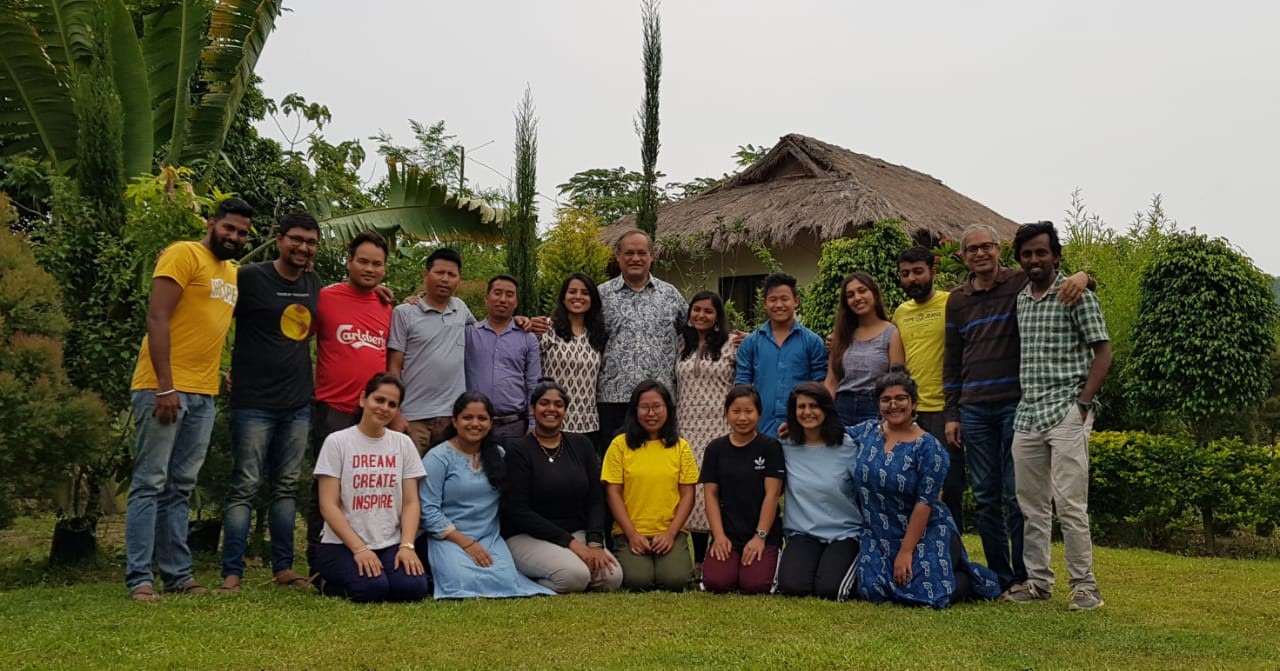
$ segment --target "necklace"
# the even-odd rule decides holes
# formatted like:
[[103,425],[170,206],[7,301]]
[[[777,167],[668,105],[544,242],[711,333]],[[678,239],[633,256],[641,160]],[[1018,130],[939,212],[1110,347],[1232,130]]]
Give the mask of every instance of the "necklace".
[[540,442],[538,444],[540,449],[547,458],[549,463],[554,463],[556,457],[558,457],[563,445],[563,441],[558,442],[554,448],[549,449]]

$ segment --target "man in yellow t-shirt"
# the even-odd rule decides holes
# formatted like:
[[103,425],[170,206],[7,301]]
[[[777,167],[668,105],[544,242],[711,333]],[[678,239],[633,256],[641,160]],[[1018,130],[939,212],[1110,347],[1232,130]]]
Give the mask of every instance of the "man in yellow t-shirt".
[[151,569],[153,560],[168,592],[201,593],[205,591],[193,578],[191,554],[187,546],[189,499],[207,450],[215,416],[214,397],[218,391],[221,355],[238,294],[236,266],[232,260],[244,249],[254,210],[242,200],[230,197],[218,204],[213,216],[207,220],[207,234],[201,241],[179,241],[166,248],[157,260],[148,307],[147,332],[142,343],[131,386],[136,438],[135,464],[128,498],[125,534],[127,558],[125,583],[134,601],[159,601]]
[[895,310],[893,320],[899,331],[905,349],[907,366],[919,389],[919,402],[917,410],[917,422],[920,427],[934,436],[949,451],[950,465],[943,489],[943,501],[952,513],[958,528],[963,529],[962,506],[966,481],[963,449],[948,444],[945,429],[942,365],[945,345],[945,321],[948,292],[936,290],[933,283],[936,275],[933,252],[923,247],[915,246],[904,251],[898,256],[899,284],[910,299]]

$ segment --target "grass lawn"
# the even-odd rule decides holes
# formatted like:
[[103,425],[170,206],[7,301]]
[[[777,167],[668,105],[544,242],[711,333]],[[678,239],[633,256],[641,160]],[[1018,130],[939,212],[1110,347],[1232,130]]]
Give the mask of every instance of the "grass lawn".
[[[160,604],[133,604],[125,598],[118,544],[120,519],[104,520],[103,539],[108,547],[103,565],[76,575],[44,569],[40,562],[48,547],[50,520],[29,521],[0,537],[0,660],[4,670],[35,668],[223,669],[596,668],[965,668],[1036,669],[1093,668],[1280,668],[1280,561],[1189,558],[1148,551],[1098,548],[1094,562],[1108,606],[1095,613],[1068,613],[1064,587],[1048,605],[970,604],[937,611],[777,597],[714,596],[707,594],[592,594],[528,599],[362,606],[269,586],[269,570],[252,568],[241,596],[172,597]],[[217,563],[206,557],[198,565],[198,578],[210,587],[218,583]],[[980,559],[976,538],[968,537],[970,552]]]

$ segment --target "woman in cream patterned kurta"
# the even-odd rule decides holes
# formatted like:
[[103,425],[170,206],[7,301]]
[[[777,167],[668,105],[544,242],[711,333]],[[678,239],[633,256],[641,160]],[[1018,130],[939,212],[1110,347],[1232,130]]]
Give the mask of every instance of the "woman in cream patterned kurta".
[[[735,379],[736,347],[727,328],[723,303],[716,293],[704,291],[694,296],[690,303],[688,316],[683,330],[680,353],[675,366],[677,418],[680,435],[690,443],[700,469],[707,444],[713,439],[727,434],[729,430],[725,420],[723,402]],[[709,525],[706,515],[702,487],[698,485],[695,504],[686,526],[694,537],[696,560],[700,561],[705,548]]]

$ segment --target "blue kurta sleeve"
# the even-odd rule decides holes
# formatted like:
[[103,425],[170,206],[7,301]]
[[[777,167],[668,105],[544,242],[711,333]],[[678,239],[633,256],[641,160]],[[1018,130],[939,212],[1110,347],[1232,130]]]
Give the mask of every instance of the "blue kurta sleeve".
[[441,448],[432,448],[423,459],[423,464],[427,474],[419,483],[419,494],[422,511],[422,529],[438,539],[442,539],[457,528],[443,512],[444,485],[449,469],[447,458]]
[[949,456],[938,440],[929,433],[925,433],[922,437],[922,449],[917,453],[919,462],[917,466],[918,474],[916,500],[930,506],[936,505],[949,467]]

